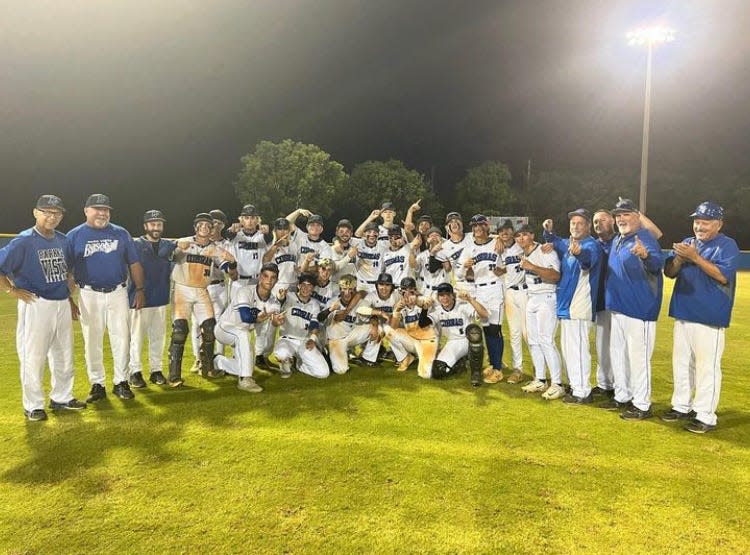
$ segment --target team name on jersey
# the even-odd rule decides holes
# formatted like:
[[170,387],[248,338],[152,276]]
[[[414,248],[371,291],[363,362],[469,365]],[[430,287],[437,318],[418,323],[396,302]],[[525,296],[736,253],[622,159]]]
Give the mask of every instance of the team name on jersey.
[[393,264],[397,264],[404,263],[406,258],[402,255],[400,255],[386,260],[384,264],[387,267]]
[[359,252],[358,255],[359,258],[370,260],[379,260],[381,256],[380,252],[375,253]]
[[331,297],[329,297],[319,294],[317,291],[313,291],[311,296],[316,300],[322,304],[325,305],[331,300]]
[[211,266],[213,262],[213,258],[198,254],[188,254],[186,257],[186,262],[191,263],[198,264],[206,266]]
[[347,314],[344,318],[344,320],[343,321],[349,324],[356,324],[356,316],[349,314]]
[[495,262],[497,259],[497,253],[482,252],[478,254],[473,257],[475,264],[481,262],[486,261]]
[[314,316],[313,314],[304,310],[296,307],[291,309],[291,314],[292,316],[296,316],[308,321],[312,321]]
[[463,318],[448,318],[440,321],[441,327],[464,327],[464,322]]
[[275,261],[277,265],[287,262],[295,262],[296,258],[295,255],[291,254],[283,254],[276,257],[275,256]]
[[88,257],[96,253],[109,253],[114,252],[118,249],[119,239],[103,239],[101,240],[93,240],[86,243],[83,256]]
[[463,248],[459,249],[457,251],[450,255],[450,259],[453,260],[458,260],[460,257],[463,251]]
[[508,256],[504,258],[504,264],[507,265],[516,264],[520,264],[521,260],[521,256]]
[[377,308],[379,310],[388,314],[392,314],[393,312],[393,306],[383,306],[379,307],[374,307]]
[[37,251],[38,258],[44,274],[46,283],[58,283],[66,280],[67,276],[67,266],[62,249],[58,248],[51,248]]
[[405,316],[404,321],[405,324],[413,323],[418,321],[419,319],[419,315],[417,314],[410,314]]
[[302,245],[299,250],[300,250],[300,253],[303,254],[313,253],[317,252],[316,250],[305,245]]
[[237,247],[241,250],[258,250],[259,248],[259,243],[257,242],[243,242],[245,241],[237,243]]

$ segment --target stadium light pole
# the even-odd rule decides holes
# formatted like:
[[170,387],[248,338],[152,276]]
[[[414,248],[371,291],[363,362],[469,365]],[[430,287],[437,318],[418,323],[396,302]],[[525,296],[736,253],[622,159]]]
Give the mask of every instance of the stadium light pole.
[[647,186],[650,120],[651,88],[652,60],[653,49],[660,44],[674,40],[675,31],[667,27],[656,26],[654,27],[640,28],[627,33],[628,43],[632,46],[647,46],[647,57],[643,125],[641,168],[639,196],[639,210],[646,213]]

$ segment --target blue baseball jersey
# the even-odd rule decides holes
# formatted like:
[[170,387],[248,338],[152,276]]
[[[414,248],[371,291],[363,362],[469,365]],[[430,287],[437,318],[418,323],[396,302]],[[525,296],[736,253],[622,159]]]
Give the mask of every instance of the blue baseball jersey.
[[608,240],[596,239],[602,251],[602,259],[599,283],[598,285],[597,304],[596,308],[597,312],[602,311],[606,309],[605,296],[605,287],[608,263],[608,258],[614,239],[614,237]]
[[99,288],[109,288],[125,282],[128,277],[129,265],[139,261],[133,240],[129,233],[124,228],[110,223],[104,229],[98,229],[83,223],[68,232],[69,247],[72,251],[72,268],[75,280],[80,285],[87,285]]
[[[662,272],[663,256],[657,241],[648,230],[641,228],[637,232],[624,236],[616,235],[609,254],[605,287],[605,301],[606,309],[623,314],[629,317],[649,321],[657,321],[661,304],[663,287],[663,277]],[[645,260],[629,252],[635,246],[636,235],[647,249],[648,255]]]
[[603,253],[602,249],[597,240],[589,236],[579,241],[581,252],[576,256],[569,252],[569,239],[563,239],[551,233],[544,231],[545,240],[552,242],[557,253],[561,260],[561,276],[557,291],[557,317],[561,319],[594,320],[596,312]]
[[[721,233],[711,241],[703,242],[693,237],[686,238],[681,242],[686,243],[693,241],[698,252],[702,257],[717,266],[729,283],[723,285],[710,277],[695,264],[688,261],[683,262],[677,277],[670,303],[669,315],[677,319],[719,327],[728,327],[735,296],[736,278],[739,250],[734,240]],[[675,254],[673,250],[666,260],[674,259]]]
[[0,273],[10,277],[17,288],[27,290],[39,297],[50,300],[63,300],[69,298],[70,293],[67,281],[68,269],[71,265],[70,252],[68,248],[68,240],[62,233],[55,231],[53,237],[49,239],[40,234],[33,227],[20,233],[7,245],[0,250]]
[[[139,237],[133,241],[144,272],[145,301],[144,308],[164,306],[169,303],[170,291],[170,277],[172,269],[172,254],[176,247],[176,242],[162,239],[157,242],[150,241],[145,237]],[[134,309],[135,303],[135,284],[131,281],[128,288],[129,306]]]

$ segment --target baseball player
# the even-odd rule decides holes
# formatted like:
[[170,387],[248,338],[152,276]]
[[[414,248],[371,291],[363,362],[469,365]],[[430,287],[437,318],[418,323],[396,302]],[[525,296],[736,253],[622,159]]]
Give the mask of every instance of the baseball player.
[[106,397],[103,346],[104,329],[108,330],[114,365],[113,377],[114,383],[113,394],[125,400],[134,398],[128,382],[129,330],[129,306],[127,286],[128,273],[135,286],[133,309],[140,310],[146,302],[143,271],[132,237],[124,228],[110,223],[111,205],[109,197],[102,194],[92,194],[86,201],[84,211],[86,221],[73,229],[67,234],[73,253],[72,275],[80,290],[79,296],[85,356],[88,376],[92,387],[87,402],[93,402]]
[[356,270],[356,275],[358,282],[358,290],[362,290],[369,293],[375,290],[375,283],[380,271],[384,248],[378,241],[378,225],[373,222],[369,222],[361,226],[364,230],[364,239],[351,249],[350,252],[354,261]]
[[353,237],[353,227],[351,223],[348,219],[343,219],[338,222],[333,242],[331,246],[332,250],[332,259],[335,264],[332,280],[336,284],[341,276],[347,274],[356,274],[356,269],[354,263],[354,254],[353,247],[360,243],[360,239]]
[[431,298],[418,297],[416,282],[413,278],[408,277],[403,279],[400,285],[401,297],[394,308],[390,324],[385,326],[386,336],[391,341],[391,346],[399,364],[397,371],[405,372],[414,360],[418,359],[418,375],[428,380],[431,376],[431,370],[436,355],[438,343],[435,322],[429,314],[430,309],[433,303]]
[[[556,310],[556,285],[560,279],[560,263],[556,252],[544,252],[535,240],[535,233],[531,225],[523,225],[516,232],[516,240],[523,250],[523,255],[519,264],[524,271],[528,294],[526,321],[529,349],[535,373],[534,380],[522,387],[523,391],[530,393],[541,392],[544,399],[549,400],[561,398],[565,393],[562,383],[562,372],[560,356],[555,344],[554,338],[557,325]],[[545,366],[549,369],[551,384],[547,384]]]
[[317,268],[317,281],[312,296],[319,302],[322,307],[328,307],[333,300],[339,295],[339,282],[334,282],[331,278],[332,272],[334,268],[334,262],[329,258],[324,258],[318,261]]
[[172,273],[174,284],[172,333],[169,349],[169,386],[178,387],[182,385],[182,362],[184,347],[188,334],[188,317],[195,312],[201,331],[201,342],[199,353],[202,371],[205,377],[213,378],[223,375],[223,371],[215,369],[213,363],[216,320],[213,305],[207,289],[211,279],[211,266],[215,265],[227,272],[236,272],[237,264],[232,254],[211,240],[213,217],[207,213],[198,213],[194,219],[195,236],[178,239],[173,256],[175,264]]
[[381,261],[380,273],[386,273],[391,275],[394,282],[399,283],[404,277],[414,277],[415,257],[415,245],[406,243],[403,235],[402,230],[399,226],[393,226],[388,230],[389,244],[389,248],[383,250]]
[[611,403],[603,406],[608,409],[626,408],[620,415],[624,420],[642,420],[651,417],[651,358],[655,341],[656,323],[661,304],[663,283],[661,250],[654,236],[642,226],[637,207],[630,199],[620,199],[613,210],[619,233],[615,238],[608,259],[608,266],[605,287],[605,306],[611,313],[610,358],[614,377],[615,395]]
[[345,275],[340,279],[338,284],[340,293],[336,299],[320,312],[318,319],[321,323],[325,323],[326,329],[325,333],[332,370],[338,374],[346,373],[349,368],[348,351],[354,347],[366,343],[368,339],[377,338],[379,332],[376,318],[373,323],[357,314],[358,309],[361,305],[364,294],[356,289],[357,283],[354,275]]
[[416,256],[417,280],[420,295],[436,298],[438,285],[449,281],[448,271],[451,267],[444,249],[443,250],[444,243],[441,231],[436,227],[430,227],[424,235],[426,239],[426,248]]
[[286,291],[293,290],[297,280],[299,253],[297,246],[291,239],[290,232],[290,222],[285,218],[278,218],[273,222],[274,234],[274,240],[266,252],[263,257],[264,264],[271,262],[275,263],[279,270],[279,278],[274,290],[274,294],[278,295],[279,290],[283,289]]
[[318,348],[318,342],[319,326],[318,317],[320,310],[320,304],[311,296],[316,280],[313,274],[301,274],[298,279],[297,292],[283,292],[281,296],[283,312],[280,318],[280,336],[274,348],[274,354],[280,365],[281,378],[289,378],[292,373],[292,359],[296,359],[297,370],[312,377],[324,379],[329,376],[329,367],[324,357]]
[[232,283],[232,288],[257,283],[258,275],[263,262],[264,255],[268,247],[268,241],[261,228],[261,220],[260,215],[255,206],[251,204],[245,204],[241,210],[238,222],[229,227],[225,234],[231,245],[230,251],[237,261],[238,279]]
[[590,404],[593,400],[590,383],[591,367],[591,357],[589,347],[589,336],[592,324],[596,314],[596,302],[602,258],[602,251],[597,241],[590,236],[591,226],[591,217],[587,210],[581,208],[568,213],[570,234],[569,239],[562,239],[553,233],[553,220],[547,220],[543,223],[545,240],[552,243],[561,261],[560,273],[561,277],[557,290],[557,316],[561,324],[561,347],[572,392],[564,396],[562,401],[568,404]]
[[77,308],[71,299],[67,275],[72,262],[67,237],[55,230],[62,220],[65,210],[61,199],[53,195],[42,195],[38,200],[33,211],[36,225],[18,234],[7,246],[0,249],[0,288],[17,299],[17,324],[16,343],[19,360],[24,414],[29,421],[40,421],[48,419],[44,404],[43,382],[45,363],[48,358],[51,375],[50,410],[66,409],[77,410],[86,408],[86,404],[75,399],[72,392],[74,380],[72,318],[77,315]]
[[215,328],[215,336],[218,341],[232,348],[232,356],[228,357],[222,354],[217,355],[214,360],[215,367],[229,374],[238,376],[238,389],[253,393],[262,392],[262,387],[253,380],[254,362],[254,353],[250,341],[249,333],[255,325],[276,320],[276,325],[281,324],[279,315],[281,308],[279,302],[272,293],[278,276],[278,269],[272,262],[262,266],[256,286],[249,285],[239,288],[231,303],[220,317]]
[[139,311],[135,309],[135,284],[131,281],[128,288],[128,295],[130,307],[130,383],[134,388],[145,388],[146,383],[143,377],[142,348],[144,339],[148,338],[148,360],[151,384],[163,385],[167,383],[162,371],[162,360],[166,337],[165,323],[170,293],[170,277],[172,266],[171,257],[176,246],[175,242],[162,239],[165,219],[160,210],[149,210],[144,213],[143,220],[144,235],[134,240],[135,247],[143,268],[145,292],[145,304]]
[[469,287],[464,279],[459,279],[455,270],[463,250],[468,243],[472,241],[472,236],[464,233],[462,218],[458,212],[451,212],[446,215],[446,220],[445,227],[447,235],[447,239],[443,244],[444,256],[451,266],[452,277],[455,282],[456,288],[460,290],[468,290]]
[[[463,360],[476,346],[470,346],[470,337],[475,338],[481,350],[482,346],[481,334],[477,328],[472,335],[470,327],[480,328],[475,322],[481,319],[487,319],[489,315],[487,309],[466,291],[459,292],[458,301],[451,284],[445,282],[437,286],[437,303],[432,310],[433,319],[437,323],[440,333],[440,338],[446,341],[433,363],[431,374],[433,378],[438,379],[455,375],[460,369],[459,361]],[[481,381],[481,358],[478,364],[472,364],[472,385],[479,386]],[[469,362],[474,362],[476,357],[472,357]]]
[[[324,229],[322,217],[305,209],[297,209],[286,217],[290,224],[290,234],[299,256],[299,270],[301,273],[310,271],[314,272],[318,261],[322,258],[332,258],[333,252],[330,246],[327,242],[323,240],[322,235]],[[303,233],[296,227],[295,222],[300,215],[307,217],[307,233]]]
[[481,319],[490,364],[483,372],[485,383],[497,383],[503,379],[502,362],[504,343],[501,331],[501,318],[503,307],[503,288],[502,281],[499,277],[502,270],[498,266],[499,258],[497,241],[489,236],[489,221],[487,217],[478,213],[470,221],[473,236],[466,243],[455,267],[456,278],[465,282],[466,290],[486,308],[489,317]]
[[372,316],[376,321],[378,328],[378,334],[375,336],[371,335],[360,357],[360,361],[363,365],[372,367],[376,366],[379,353],[385,333],[383,325],[391,320],[394,308],[400,298],[400,294],[396,289],[391,275],[386,273],[381,273],[376,280],[375,291],[368,293],[363,300],[362,305],[370,308],[372,312]]
[[524,252],[515,240],[513,223],[509,220],[505,220],[498,230],[498,242],[500,255],[498,267],[504,281],[504,300],[505,316],[508,324],[512,357],[512,372],[507,379],[507,383],[516,384],[523,380],[523,356],[522,341],[527,342],[526,317],[526,309],[528,297],[525,273],[519,265]]
[[725,341],[725,330],[729,325],[735,294],[739,250],[735,241],[721,233],[725,211],[718,204],[706,201],[700,204],[692,214],[694,235],[674,244],[673,250],[667,258],[664,271],[665,275],[676,280],[670,304],[669,315],[674,318],[673,366],[674,388],[672,399],[672,409],[661,415],[662,420],[669,421],[688,420],[685,429],[694,433],[705,433],[715,429],[717,422],[716,409],[718,405],[722,379],[721,364]]

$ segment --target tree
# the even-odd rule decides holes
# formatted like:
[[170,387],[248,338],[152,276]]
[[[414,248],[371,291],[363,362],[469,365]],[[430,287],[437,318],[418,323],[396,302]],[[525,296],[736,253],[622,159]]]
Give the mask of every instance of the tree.
[[428,189],[423,175],[416,171],[409,169],[400,160],[390,160],[386,162],[378,161],[367,161],[355,166],[351,173],[346,188],[346,194],[340,205],[343,214],[354,222],[355,227],[374,209],[379,208],[384,201],[390,201],[395,205],[399,219],[403,219],[409,206],[417,200],[422,199],[422,209],[419,214],[429,214],[436,218],[442,209],[439,203]]
[[330,155],[315,145],[301,143],[286,139],[279,143],[262,141],[256,145],[254,152],[241,158],[242,168],[236,179],[235,188],[239,200],[244,204],[249,203],[254,204],[267,220],[286,215],[297,208],[305,208],[323,216],[331,216],[335,199],[339,197],[346,181],[346,175],[341,164],[331,159]]
[[496,215],[507,214],[510,210],[515,208],[514,204],[516,199],[510,186],[511,174],[507,166],[503,163],[492,161],[487,161],[478,166],[469,169],[466,174],[456,186],[455,203],[456,208],[467,217],[480,213],[487,215]]

